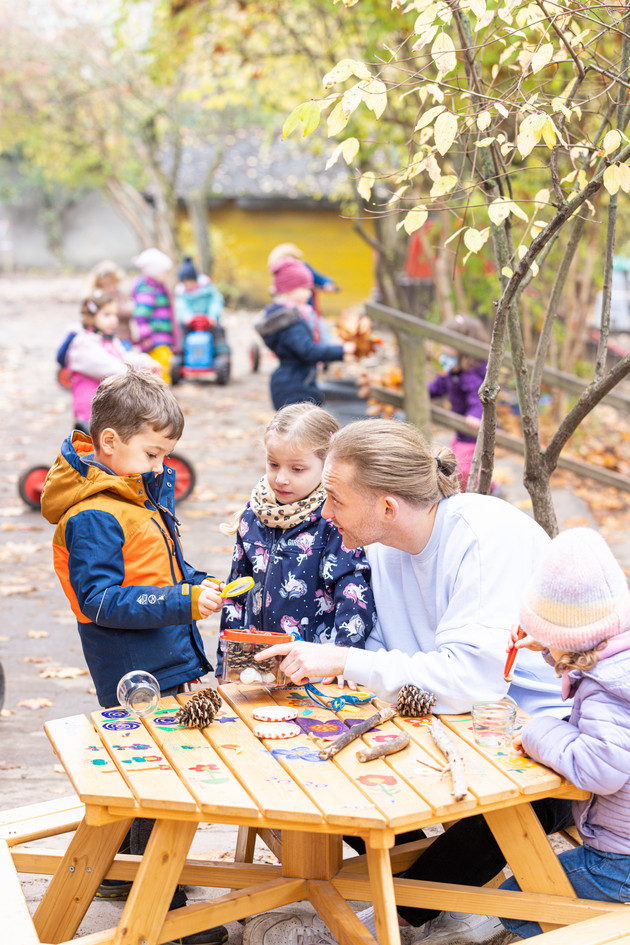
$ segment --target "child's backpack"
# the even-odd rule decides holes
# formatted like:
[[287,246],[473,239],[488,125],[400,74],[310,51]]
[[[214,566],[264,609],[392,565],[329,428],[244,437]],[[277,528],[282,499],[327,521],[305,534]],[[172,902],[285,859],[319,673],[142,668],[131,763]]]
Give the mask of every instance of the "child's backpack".
[[78,332],[75,331],[71,331],[64,340],[58,349],[56,355],[57,362],[61,368],[66,368],[67,354],[70,345]]

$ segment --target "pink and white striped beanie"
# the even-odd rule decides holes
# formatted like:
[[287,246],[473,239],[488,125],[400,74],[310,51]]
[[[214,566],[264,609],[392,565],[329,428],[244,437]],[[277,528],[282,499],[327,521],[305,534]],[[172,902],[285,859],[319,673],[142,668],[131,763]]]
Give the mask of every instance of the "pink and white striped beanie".
[[608,546],[599,533],[589,528],[582,527],[566,530],[554,538],[544,558],[534,574],[522,598],[520,609],[520,626],[539,643],[567,652],[581,652],[591,649],[604,640],[630,629],[630,594],[625,576]]

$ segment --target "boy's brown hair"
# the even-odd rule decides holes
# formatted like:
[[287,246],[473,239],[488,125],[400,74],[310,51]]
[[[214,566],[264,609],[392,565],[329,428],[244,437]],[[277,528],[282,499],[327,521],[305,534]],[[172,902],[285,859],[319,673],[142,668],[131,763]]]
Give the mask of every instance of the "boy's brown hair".
[[169,439],[177,440],[181,437],[184,426],[184,417],[176,398],[166,383],[151,371],[141,371],[128,367],[126,373],[110,376],[101,382],[92,401],[90,424],[90,436],[97,449],[101,433],[108,427],[116,431],[124,444],[147,426],[154,431],[161,433]]

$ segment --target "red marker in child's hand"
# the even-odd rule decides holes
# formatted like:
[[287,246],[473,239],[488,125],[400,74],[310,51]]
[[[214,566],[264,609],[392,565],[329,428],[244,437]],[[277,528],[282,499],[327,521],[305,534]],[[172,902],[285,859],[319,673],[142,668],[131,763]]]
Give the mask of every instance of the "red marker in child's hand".
[[507,657],[504,670],[504,677],[505,681],[511,682],[513,678],[511,671],[515,661],[517,653],[516,641],[524,638],[526,634],[524,630],[519,626],[517,631],[516,638],[510,647]]

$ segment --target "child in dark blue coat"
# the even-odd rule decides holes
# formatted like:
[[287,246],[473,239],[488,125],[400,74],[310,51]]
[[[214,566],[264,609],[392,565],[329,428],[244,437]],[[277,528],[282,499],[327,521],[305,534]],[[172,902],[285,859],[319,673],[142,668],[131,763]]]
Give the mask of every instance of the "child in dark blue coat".
[[295,258],[283,257],[270,267],[274,280],[274,301],[264,309],[254,325],[265,343],[279,358],[280,364],[271,376],[271,396],[275,410],[287,405],[307,401],[321,405],[324,399],[316,381],[317,363],[341,360],[355,351],[355,344],[349,341],[342,345],[319,344],[315,342],[309,322],[312,311],[308,303],[313,287],[313,274],[305,264]]
[[[229,581],[241,576],[252,576],[256,583],[246,596],[227,601],[222,610],[221,629],[254,630],[291,633],[296,630],[306,641],[362,647],[376,620],[374,601],[370,585],[370,570],[363,548],[347,550],[336,527],[321,514],[326,495],[320,481],[331,437],[340,427],[330,414],[313,404],[301,403],[284,407],[272,418],[265,432],[266,473],[253,489],[251,499],[232,531],[236,531],[236,541]],[[222,660],[219,652],[218,676]]]

